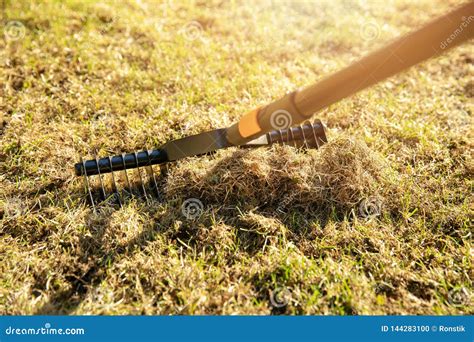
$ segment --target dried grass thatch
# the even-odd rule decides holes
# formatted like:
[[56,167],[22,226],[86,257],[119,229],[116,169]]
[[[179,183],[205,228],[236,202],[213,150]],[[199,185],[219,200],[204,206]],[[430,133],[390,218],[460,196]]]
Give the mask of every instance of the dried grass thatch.
[[285,146],[275,146],[270,149],[240,150],[221,152],[217,159],[210,160],[206,158],[185,161],[170,171],[166,189],[167,198],[180,197],[195,197],[209,205],[228,206],[238,204],[250,209],[255,208],[284,211],[285,209],[298,210],[309,213],[335,206],[342,212],[349,210],[365,198],[370,197],[384,198],[391,186],[390,176],[393,172],[379,155],[369,149],[365,143],[344,136],[331,141],[319,150],[304,151]]

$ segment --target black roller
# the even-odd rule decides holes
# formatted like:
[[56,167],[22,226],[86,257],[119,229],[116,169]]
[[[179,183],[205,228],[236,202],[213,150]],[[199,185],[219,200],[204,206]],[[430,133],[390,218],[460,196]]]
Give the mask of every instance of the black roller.
[[95,160],[88,160],[81,163],[75,163],[75,175],[80,176],[85,175],[89,176],[106,173],[113,171],[117,171],[151,165],[154,165],[164,163],[168,161],[165,150],[156,149],[154,150],[147,150],[134,153],[129,153],[121,155],[117,155],[110,157],[106,157]]

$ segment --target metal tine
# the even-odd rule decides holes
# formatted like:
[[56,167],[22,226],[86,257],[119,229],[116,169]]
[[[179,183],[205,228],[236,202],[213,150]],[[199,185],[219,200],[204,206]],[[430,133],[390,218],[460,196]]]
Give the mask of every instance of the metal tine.
[[[294,145],[292,146],[297,147],[297,144],[294,137],[293,131],[291,127],[290,126],[287,130],[288,137],[289,141],[288,140],[288,145]],[[291,138],[291,143],[290,141]]]
[[[295,126],[296,134],[293,131],[293,139],[295,139],[295,144],[294,144],[296,148],[300,148],[301,146],[301,144],[299,144],[299,141],[303,139],[301,131],[301,127],[299,126]],[[295,137],[297,134],[298,138],[295,138]]]
[[112,165],[111,156],[108,156],[110,168],[111,170],[112,186],[114,193],[116,199],[118,200],[120,207],[122,207],[122,203],[118,189],[115,179],[114,170],[113,172]]
[[277,130],[278,133],[281,140],[282,145],[284,142],[284,140],[283,135],[281,130]]
[[290,129],[288,129],[290,128],[286,129],[286,137],[287,139],[286,144],[289,145],[291,144],[290,137]]
[[166,177],[168,174],[169,168],[168,164],[161,164],[163,165],[159,165],[160,171],[161,176]]
[[96,214],[97,213],[91,190],[88,178],[87,172],[83,158],[81,156],[81,162],[83,166],[84,173],[84,177],[87,191],[92,205],[94,214]]
[[304,127],[306,123],[304,123],[298,127],[302,128],[301,129],[303,140],[304,145],[307,150],[309,147],[308,143],[307,138],[305,135],[305,127]]
[[103,184],[102,175],[100,171],[100,169],[97,155],[97,151],[96,149],[94,155],[95,159],[98,173],[98,176],[100,184],[100,191],[101,199],[103,202],[106,198],[106,194],[105,189]]
[[149,172],[151,173],[151,177],[153,181],[153,182],[157,197],[159,198],[160,197],[160,193],[159,192],[157,183],[155,175],[153,168],[151,164],[151,162],[148,150],[147,148],[146,151],[148,162]]
[[272,134],[268,133],[267,132],[267,136],[266,134],[268,143],[270,145],[274,144],[273,143]]
[[139,177],[143,192],[147,202],[148,202],[148,197],[144,184],[142,176],[140,169],[141,169],[138,165],[138,159],[137,152],[134,152],[135,159],[137,167],[137,172],[139,176]]
[[130,183],[126,167],[125,160],[125,155],[126,154],[122,153],[122,158],[123,170],[125,175],[126,181],[129,191],[130,195],[132,195],[132,190],[131,183]]
[[316,134],[315,131],[316,130],[312,124],[311,126],[311,130],[313,134],[313,136],[315,140],[316,145],[318,149],[320,148],[320,144],[319,142]]

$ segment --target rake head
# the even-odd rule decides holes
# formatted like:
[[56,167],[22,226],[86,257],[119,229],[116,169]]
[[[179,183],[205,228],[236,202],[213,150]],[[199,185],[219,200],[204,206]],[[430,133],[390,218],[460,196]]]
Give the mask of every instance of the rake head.
[[[199,147],[203,140],[202,135],[196,135],[168,143],[157,149],[140,151],[88,160],[75,164],[75,174],[84,178],[86,191],[91,204],[95,212],[96,206],[96,201],[112,203],[122,205],[129,197],[143,197],[147,200],[152,197],[161,198],[156,174],[166,174],[166,163],[193,155],[202,155],[210,152],[209,146]],[[277,144],[284,144],[300,148],[312,148],[317,149],[327,142],[324,127],[319,119],[312,123],[306,122],[299,126],[272,131],[240,147],[252,148]],[[220,129],[205,133],[207,139],[212,136],[212,141],[219,141],[219,137],[225,135],[226,129]],[[214,149],[229,147],[222,145]]]

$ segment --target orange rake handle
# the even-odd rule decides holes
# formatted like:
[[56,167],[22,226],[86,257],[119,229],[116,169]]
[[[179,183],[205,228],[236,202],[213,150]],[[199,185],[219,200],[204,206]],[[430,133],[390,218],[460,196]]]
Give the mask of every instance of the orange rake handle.
[[241,145],[263,134],[275,129],[284,129],[307,120],[315,113],[355,93],[402,71],[416,64],[439,54],[474,37],[474,1],[470,1],[445,15],[433,20],[417,30],[399,38],[369,55],[315,84],[301,90],[293,92],[276,101],[253,110],[242,117],[240,121],[227,129],[227,140],[236,145]]

